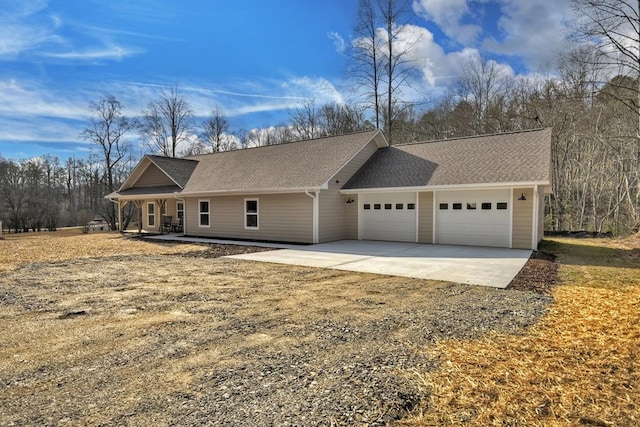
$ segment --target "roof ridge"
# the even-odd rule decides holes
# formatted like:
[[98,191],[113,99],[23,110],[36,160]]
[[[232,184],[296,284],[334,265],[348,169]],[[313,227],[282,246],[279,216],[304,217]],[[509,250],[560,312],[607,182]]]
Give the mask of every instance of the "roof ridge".
[[164,156],[152,154],[146,154],[145,156],[152,158],[155,158],[164,160],[175,161],[173,160],[188,161],[192,162],[196,161],[197,163],[197,160],[185,157],[176,157]]
[[196,160],[196,158],[201,157],[213,155],[220,155],[226,153],[230,153],[243,150],[244,151],[248,150],[252,150],[270,147],[281,146],[286,146],[286,145],[316,141],[324,139],[343,137],[352,135],[361,134],[380,131],[378,129],[370,129],[372,130],[357,131],[334,135],[323,136],[309,139],[305,139],[292,141],[288,141],[276,144],[242,148],[238,148],[231,150],[222,151],[211,153],[206,153],[188,156],[183,159],[190,160]]
[[541,131],[549,129],[552,129],[552,127],[541,127],[539,128],[534,128],[515,131],[503,132],[499,132],[487,134],[474,135],[450,138],[431,140],[417,141],[398,144],[393,144],[393,146],[403,146],[420,144],[429,143],[444,142],[461,140],[481,138],[482,137],[487,137],[509,135],[524,133]]

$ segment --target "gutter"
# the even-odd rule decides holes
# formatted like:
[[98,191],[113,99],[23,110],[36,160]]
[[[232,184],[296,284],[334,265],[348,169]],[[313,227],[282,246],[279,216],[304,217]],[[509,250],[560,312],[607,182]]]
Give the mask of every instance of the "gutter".
[[547,181],[541,181],[539,182],[534,181],[530,182],[489,183],[469,184],[440,185],[428,186],[387,187],[363,188],[345,189],[341,189],[339,193],[344,194],[374,193],[387,192],[405,192],[428,191],[444,191],[488,189],[502,189],[539,186],[547,186],[551,184]]
[[323,183],[322,185],[315,187],[299,187],[279,188],[257,189],[222,190],[212,191],[204,191],[182,192],[179,194],[183,197],[201,197],[214,196],[237,195],[248,195],[271,194],[299,193],[303,192],[310,195],[306,192],[311,191],[317,192],[323,189],[328,189],[328,183]]

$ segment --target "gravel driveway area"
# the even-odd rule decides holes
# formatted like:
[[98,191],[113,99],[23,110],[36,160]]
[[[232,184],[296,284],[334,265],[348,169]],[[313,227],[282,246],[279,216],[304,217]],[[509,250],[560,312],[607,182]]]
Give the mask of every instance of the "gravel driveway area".
[[535,323],[551,302],[551,296],[526,290],[500,289],[341,271],[270,264],[218,258],[235,251],[212,246],[208,251],[179,255],[124,256],[33,264],[0,274],[0,388],[0,425],[55,424],[277,426],[387,425],[402,417],[427,395],[413,373],[434,368],[436,363],[423,352],[441,338],[476,338],[490,331],[519,333]]

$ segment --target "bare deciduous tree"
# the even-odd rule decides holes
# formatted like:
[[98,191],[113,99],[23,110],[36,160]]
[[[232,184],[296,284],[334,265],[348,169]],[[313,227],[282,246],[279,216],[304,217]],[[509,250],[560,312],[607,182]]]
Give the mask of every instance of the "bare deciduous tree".
[[[83,138],[93,143],[99,148],[104,171],[106,189],[109,194],[116,190],[115,179],[119,163],[126,159],[130,149],[130,144],[123,138],[127,133],[136,127],[136,121],[127,117],[123,113],[124,106],[114,97],[109,95],[91,103],[90,108],[93,114],[90,120],[90,125],[82,133]],[[111,229],[115,231],[117,217],[114,203],[108,202],[105,207],[104,217],[110,223]]]
[[321,126],[326,135],[336,135],[364,130],[369,128],[370,124],[365,121],[365,113],[363,109],[354,105],[331,103],[323,104],[319,109],[319,113]]
[[361,0],[357,14],[357,23],[355,28],[356,38],[353,43],[352,66],[352,73],[359,88],[364,91],[368,107],[373,108],[376,128],[379,128],[383,120],[388,141],[393,144],[394,121],[405,103],[402,97],[402,89],[406,87],[409,68],[409,54],[418,40],[408,40],[407,28],[404,21],[411,4],[406,0]]
[[393,143],[395,121],[397,114],[407,114],[405,108],[408,107],[401,98],[401,91],[406,82],[408,75],[410,62],[408,55],[419,40],[405,40],[405,28],[403,20],[410,9],[410,3],[406,0],[378,0],[382,22],[384,26],[385,38],[383,47],[385,71],[383,79],[386,83],[385,106],[385,129],[389,143]]
[[375,127],[379,130],[381,119],[381,79],[383,66],[381,50],[381,42],[378,33],[378,20],[376,10],[372,0],[360,0],[357,15],[357,22],[355,28],[356,39],[352,47],[352,74],[358,86],[364,90],[364,95],[367,99],[366,105],[373,109]]
[[[628,79],[621,79],[617,82],[609,82],[609,87],[617,87],[626,91],[632,91],[636,96],[617,99],[627,107],[633,110],[637,115],[638,122],[637,137],[640,139],[640,0],[572,0],[573,8],[577,15],[577,21],[574,27],[578,41],[596,47],[592,63],[620,76],[628,77]],[[616,92],[610,94],[615,97]]]
[[2,216],[9,229],[13,228],[16,232],[23,229],[26,225],[25,214],[28,202],[26,184],[26,178],[21,165],[15,162],[3,159],[0,163],[0,205],[2,208]]
[[299,139],[306,140],[313,139],[324,135],[323,129],[320,126],[320,121],[319,112],[315,104],[315,100],[305,100],[300,107],[296,107],[295,111],[289,113],[290,117],[290,121],[292,129]]
[[505,131],[510,129],[501,128],[500,122],[504,115],[508,97],[513,85],[513,78],[494,61],[481,57],[473,57],[462,65],[458,82],[460,97],[468,102],[473,107],[474,118],[472,126],[477,134],[489,133]]
[[204,121],[202,125],[203,131],[202,129],[201,137],[208,145],[212,153],[237,149],[236,138],[229,133],[229,122],[220,107],[216,106],[213,110],[209,118]]
[[163,155],[169,157],[176,157],[178,146],[189,139],[191,135],[193,118],[193,113],[189,104],[176,86],[169,89],[163,89],[160,94],[159,99],[148,104],[147,108],[143,113],[142,121],[140,125],[140,133],[144,141],[151,147]]

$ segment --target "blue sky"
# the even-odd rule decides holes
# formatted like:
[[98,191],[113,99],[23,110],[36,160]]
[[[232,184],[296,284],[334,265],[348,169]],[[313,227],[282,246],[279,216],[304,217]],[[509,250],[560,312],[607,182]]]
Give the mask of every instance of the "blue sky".
[[[165,87],[178,86],[198,117],[205,118],[216,105],[222,107],[234,129],[249,129],[277,125],[286,121],[291,110],[308,98],[318,103],[351,101],[357,96],[346,76],[347,57],[343,49],[352,42],[357,0],[238,0],[0,0],[0,156],[18,160],[48,153],[63,159],[73,155],[84,157],[92,147],[79,136],[90,115],[89,102],[113,93],[126,107],[126,114],[137,115]],[[464,60],[479,53],[494,59],[512,74],[533,74],[545,69],[560,45],[570,11],[569,0],[414,0],[406,34],[418,40],[412,54],[415,79],[412,83],[414,97],[434,100],[455,81],[455,72]]]

